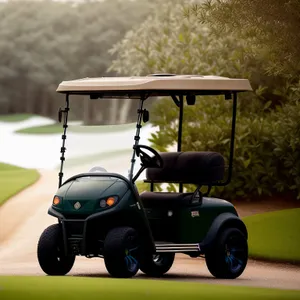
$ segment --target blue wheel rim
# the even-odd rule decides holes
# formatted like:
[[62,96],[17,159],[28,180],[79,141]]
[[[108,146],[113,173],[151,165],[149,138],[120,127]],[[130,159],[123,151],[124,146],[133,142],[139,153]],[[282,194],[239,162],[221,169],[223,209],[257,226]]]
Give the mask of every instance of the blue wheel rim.
[[134,257],[133,253],[137,250],[137,247],[129,250],[127,248],[125,251],[125,258],[124,258],[126,266],[129,272],[133,272],[134,273],[139,268],[139,264],[138,260]]
[[238,241],[231,241],[229,242],[228,242],[225,248],[225,261],[227,265],[231,272],[235,273],[239,271],[245,265],[245,261],[247,254],[247,249]]

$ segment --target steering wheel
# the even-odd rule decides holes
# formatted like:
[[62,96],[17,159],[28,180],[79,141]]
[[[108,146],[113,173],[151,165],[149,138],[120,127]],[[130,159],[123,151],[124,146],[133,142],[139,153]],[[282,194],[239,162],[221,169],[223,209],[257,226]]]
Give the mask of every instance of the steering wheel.
[[[157,151],[150,147],[143,145],[137,145],[135,149],[136,149],[136,153],[139,158],[140,156],[141,161],[143,166],[147,168],[162,168],[163,166],[163,161],[161,157]],[[155,157],[151,157],[141,149],[145,149],[151,152],[154,156]]]

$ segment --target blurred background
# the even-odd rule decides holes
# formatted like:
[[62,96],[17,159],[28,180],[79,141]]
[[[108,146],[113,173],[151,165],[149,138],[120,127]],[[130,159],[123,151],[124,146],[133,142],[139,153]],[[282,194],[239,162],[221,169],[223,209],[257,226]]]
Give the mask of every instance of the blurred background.
[[[250,257],[296,262],[300,262],[299,217],[300,210],[287,210],[270,215],[264,212],[300,207],[300,32],[300,0],[228,0],[224,1],[190,0],[159,0],[53,1],[1,0],[0,5],[0,251],[0,274],[41,274],[36,261],[36,244],[42,231],[55,221],[47,212],[57,188],[63,127],[57,120],[58,110],[65,105],[64,96],[55,92],[61,81],[89,77],[146,75],[156,73],[215,75],[249,79],[254,91],[240,94],[238,104],[235,151],[232,181],[227,187],[213,188],[210,195],[232,201],[249,229]],[[127,176],[131,158],[134,139],[137,104],[136,100],[105,100],[93,101],[83,97],[70,97],[70,123],[67,132],[64,175],[63,180],[77,173],[86,172],[96,166]],[[232,102],[220,97],[203,97],[196,100],[196,106],[184,108],[183,141],[182,151],[220,151],[228,163],[230,139]],[[152,146],[159,151],[176,149],[178,109],[170,98],[147,99],[146,107],[150,112],[150,122],[143,124],[140,143]],[[293,274],[289,277],[279,270],[277,284],[287,285],[298,277]],[[265,279],[272,271],[259,276],[255,266],[254,276],[258,276],[257,284],[269,284]],[[141,181],[146,174],[142,173],[137,185],[140,192],[150,187]],[[160,187],[170,191],[177,190],[173,184]],[[185,185],[186,190],[194,191],[196,187]],[[136,170],[140,166],[137,159]]]
[[[249,200],[272,197],[293,201],[300,198],[300,163],[299,82],[300,58],[298,46],[300,41],[299,24],[300,1],[284,1],[280,2],[251,0],[247,1],[230,0],[226,2],[181,0],[164,1],[154,0],[58,1],[1,1],[0,8],[0,157],[3,180],[9,180],[6,172],[29,169],[31,176],[21,176],[22,187],[35,181],[39,177],[33,170],[51,170],[59,172],[62,125],[56,121],[58,109],[64,106],[64,96],[56,93],[56,88],[61,81],[88,77],[145,75],[162,72],[181,74],[216,75],[249,79],[254,91],[241,95],[239,99],[236,144],[233,179],[229,186],[214,189],[212,194],[229,200],[244,199]],[[130,163],[137,108],[136,100],[108,100],[94,101],[81,97],[73,97],[71,101],[70,124],[66,146],[65,176],[87,171],[95,165],[101,165],[109,170],[127,175]],[[183,150],[218,151],[228,159],[231,115],[231,103],[217,97],[206,97],[197,101],[196,108],[185,107],[184,115]],[[176,146],[177,131],[172,127],[179,113],[171,99],[148,99],[146,105],[150,112],[150,122],[145,125],[141,133],[142,143],[150,145],[162,152]],[[4,201],[14,192],[8,191],[2,195]],[[185,186],[189,191],[195,187]],[[174,186],[169,185],[167,189],[172,190]]]

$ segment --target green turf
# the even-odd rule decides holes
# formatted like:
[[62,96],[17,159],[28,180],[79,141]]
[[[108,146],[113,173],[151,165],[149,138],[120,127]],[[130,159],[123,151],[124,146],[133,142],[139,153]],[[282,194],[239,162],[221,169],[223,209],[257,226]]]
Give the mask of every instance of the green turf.
[[300,209],[289,209],[256,215],[243,218],[249,232],[249,255],[252,257],[281,261],[300,262],[300,241],[299,237],[300,223]]
[[177,282],[153,280],[137,280],[131,279],[123,280],[119,279],[101,278],[59,277],[16,277],[0,276],[0,299],[21,300],[25,299],[36,300],[66,299],[79,300],[86,299],[93,300],[106,299],[104,300],[118,299],[127,300],[142,299],[153,300],[159,299],[168,300],[187,299],[191,300],[196,299],[220,299],[224,300],[245,299],[299,299],[300,295],[300,291],[256,288],[237,286],[235,287],[231,286],[183,282]]
[[[124,131],[130,129],[134,129],[135,125],[131,123],[130,124],[114,125],[109,125],[89,126],[85,126],[71,125],[67,128],[67,132],[80,133],[110,133]],[[53,124],[40,126],[30,127],[18,130],[17,133],[30,134],[57,134],[57,133],[61,134],[63,131],[63,125],[59,123],[58,123]]]
[[[121,150],[109,151],[101,153],[98,153],[90,155],[85,155],[73,158],[70,158],[66,160],[65,166],[68,168],[68,167],[72,167],[81,166],[87,164],[91,164],[95,162],[96,160],[109,159],[115,157],[119,155],[124,155],[128,153],[129,157],[133,150],[129,149],[119,149]],[[58,164],[56,168],[58,169],[60,168],[60,164]],[[129,159],[128,162],[128,166],[129,168],[130,161]]]
[[[135,183],[136,186],[140,194],[141,193],[145,191],[150,191],[150,183],[146,183],[142,180],[137,180]],[[161,184],[155,184],[154,187],[154,191],[158,191],[158,192],[162,191]]]
[[148,183],[146,183],[141,180],[135,182],[137,188],[139,192],[140,193],[141,193],[145,191],[150,191],[150,184]]
[[25,188],[36,182],[39,177],[39,173],[35,170],[28,169],[24,169],[19,167],[7,164],[0,163],[0,185],[1,189],[0,198],[0,206],[8,199]]
[[24,121],[30,118],[36,116],[32,114],[11,114],[9,115],[0,115],[0,121],[5,122],[19,122]]
[[62,125],[60,124],[49,124],[51,125],[47,125],[30,127],[22,129],[16,131],[17,133],[32,134],[49,134],[62,133],[63,131]]

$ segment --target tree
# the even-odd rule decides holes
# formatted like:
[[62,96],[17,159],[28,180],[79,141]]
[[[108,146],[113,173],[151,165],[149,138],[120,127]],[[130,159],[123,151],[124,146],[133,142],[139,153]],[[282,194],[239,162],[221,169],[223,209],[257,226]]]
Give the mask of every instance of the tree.
[[[255,53],[256,47],[251,41],[245,37],[241,40],[235,33],[224,34],[211,24],[199,24],[197,16],[191,14],[188,18],[184,18],[184,11],[191,1],[180,0],[167,2],[157,7],[156,14],[149,17],[139,28],[129,31],[124,38],[113,47],[110,52],[116,57],[109,70],[114,71],[118,74],[129,75],[145,75],[158,72],[167,72],[179,74],[197,74],[249,78],[258,100],[257,102],[251,95],[251,101],[243,100],[243,107],[247,112],[250,106],[257,110],[266,105],[270,108],[275,107],[287,101],[287,94],[292,87],[282,75],[263,74],[268,65],[267,54],[249,55],[250,52]],[[204,1],[193,1],[200,3]]]
[[201,23],[211,24],[224,34],[234,33],[242,37],[245,36],[253,41],[255,48],[255,55],[267,54],[267,58],[268,62],[266,71],[272,74],[280,74],[293,80],[299,82],[300,66],[300,53],[299,49],[300,39],[300,0],[267,0],[263,1],[259,0],[207,0],[202,4],[196,4],[186,9],[186,15],[196,15]]
[[[260,51],[249,34],[234,31],[225,33],[219,30],[219,25],[208,22],[199,24],[199,15],[189,13],[188,18],[183,18],[183,13],[190,1],[167,1],[156,10],[156,14],[150,17],[138,28],[127,33],[124,39],[115,45],[111,52],[117,56],[110,69],[122,75],[143,75],[159,72],[190,74],[217,75],[249,79],[255,92],[240,95],[238,105],[238,116],[233,178],[230,186],[213,189],[214,195],[230,199],[245,197],[255,197],[293,190],[300,196],[300,180],[295,174],[299,173],[299,152],[296,145],[299,145],[299,139],[295,138],[298,131],[297,118],[298,100],[297,89],[291,83],[292,78],[281,72],[264,72],[271,66],[268,59],[269,53]],[[231,116],[231,102],[226,101],[221,97],[205,97],[197,100],[196,107],[186,106],[184,110],[183,137],[183,150],[206,151],[215,151],[223,154],[228,165]],[[160,129],[153,134],[150,141],[154,147],[160,151],[165,151],[176,146],[178,109],[169,98],[160,100],[152,107],[150,119],[152,124]],[[283,128],[289,130],[289,134],[280,138]],[[291,116],[290,120],[283,121],[285,112]],[[185,186],[189,191],[195,190],[195,186]],[[285,157],[279,157],[285,152]],[[170,184],[169,189],[175,189]],[[291,163],[295,168],[290,169]]]
[[[95,2],[91,1],[77,4],[48,1],[11,1],[0,4],[0,87],[1,91],[0,112],[5,113],[20,113],[25,112],[39,114],[56,118],[58,106],[65,105],[61,98],[55,91],[60,81],[86,77],[95,77],[115,74],[107,71],[113,58],[107,51],[124,36],[127,31],[141,22],[151,11],[152,4],[145,0],[134,1],[124,0],[111,0],[102,2]],[[88,103],[91,113],[86,115],[85,123],[104,123],[119,120],[119,116],[114,114],[120,107],[116,110],[110,110],[106,102],[96,102],[89,101]],[[83,101],[73,101],[71,112],[73,118],[83,119]],[[133,119],[130,110],[123,120],[127,122]]]

